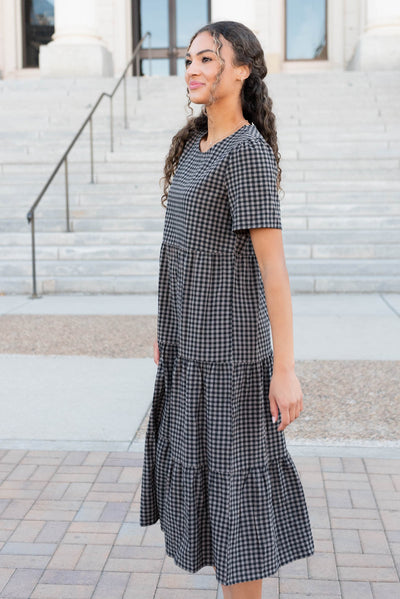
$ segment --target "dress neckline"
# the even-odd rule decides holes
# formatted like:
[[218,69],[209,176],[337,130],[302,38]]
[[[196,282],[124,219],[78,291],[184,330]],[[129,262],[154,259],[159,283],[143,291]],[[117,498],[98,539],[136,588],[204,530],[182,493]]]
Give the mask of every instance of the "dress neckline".
[[199,132],[199,137],[196,143],[197,147],[197,148],[200,153],[205,155],[210,153],[215,147],[229,139],[235,135],[240,131],[246,127],[252,127],[254,123],[250,123],[244,125],[235,131],[231,134],[223,138],[214,144],[207,150],[203,152],[200,147],[200,143],[202,138],[207,131],[207,129],[204,129]]

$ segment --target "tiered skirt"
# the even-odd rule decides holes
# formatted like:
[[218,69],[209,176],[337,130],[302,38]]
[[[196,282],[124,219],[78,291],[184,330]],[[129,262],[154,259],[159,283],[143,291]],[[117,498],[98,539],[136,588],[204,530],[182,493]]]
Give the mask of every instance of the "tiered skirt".
[[188,360],[179,355],[177,346],[159,344],[160,353],[155,382],[153,399],[145,441],[140,510],[140,526],[148,526],[159,521],[165,536],[166,552],[181,568],[193,573],[208,565],[216,567],[216,579],[222,584],[227,585],[268,577],[284,564],[314,554],[314,544],[303,487],[296,467],[287,449],[283,431],[277,431],[281,418],[272,424],[268,395],[273,363],[273,353],[256,363],[223,363]]

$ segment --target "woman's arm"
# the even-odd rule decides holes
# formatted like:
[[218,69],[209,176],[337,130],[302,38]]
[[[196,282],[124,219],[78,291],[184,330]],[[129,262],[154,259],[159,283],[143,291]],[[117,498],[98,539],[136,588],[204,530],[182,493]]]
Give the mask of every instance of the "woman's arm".
[[278,430],[284,430],[288,424],[298,417],[303,407],[303,396],[300,385],[294,370],[293,318],[289,278],[285,260],[282,236],[282,230],[277,228],[255,228],[250,230],[251,238],[263,281],[268,312],[270,318],[274,357],[273,364],[273,375],[271,379],[269,396],[272,416],[278,419],[278,406],[281,413],[282,419]]

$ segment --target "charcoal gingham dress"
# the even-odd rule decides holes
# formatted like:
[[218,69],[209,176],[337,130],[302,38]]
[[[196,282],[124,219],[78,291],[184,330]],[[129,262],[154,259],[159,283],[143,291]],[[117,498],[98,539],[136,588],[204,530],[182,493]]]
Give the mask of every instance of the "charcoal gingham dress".
[[272,424],[268,395],[273,363],[270,326],[263,283],[248,229],[262,227],[281,228],[280,204],[276,188],[277,167],[273,151],[252,122],[218,142],[203,154],[198,144],[206,131],[196,131],[186,143],[169,190],[159,265],[157,338],[160,354],[155,380],[154,393],[145,442],[140,509],[140,526],[147,526],[159,522],[165,537],[166,552],[178,566],[192,573],[207,565],[216,566],[216,580],[225,585],[263,578],[273,574],[283,563],[314,554],[314,545],[304,492],[296,467],[286,447],[284,432],[277,429],[282,419]]

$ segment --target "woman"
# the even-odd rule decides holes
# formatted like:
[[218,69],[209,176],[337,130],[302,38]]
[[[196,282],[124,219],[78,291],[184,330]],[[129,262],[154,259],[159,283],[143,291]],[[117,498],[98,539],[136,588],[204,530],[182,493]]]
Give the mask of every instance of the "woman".
[[182,569],[194,572],[207,565],[213,566],[226,598],[261,599],[262,578],[272,575],[282,564],[314,554],[313,540],[304,493],[296,467],[287,449],[283,430],[303,411],[302,391],[294,369],[291,295],[283,248],[278,190],[280,178],[279,157],[272,103],[263,80],[267,73],[262,47],[250,29],[235,21],[220,21],[203,26],[191,39],[187,52],[185,78],[190,102],[204,105],[199,116],[189,118],[187,124],[174,136],[165,165],[165,183],[163,200],[168,199],[160,257],[157,338],[154,344],[154,359],[158,365],[151,413],[146,434],[141,494],[140,523],[143,527],[159,521],[165,535],[166,551]]

